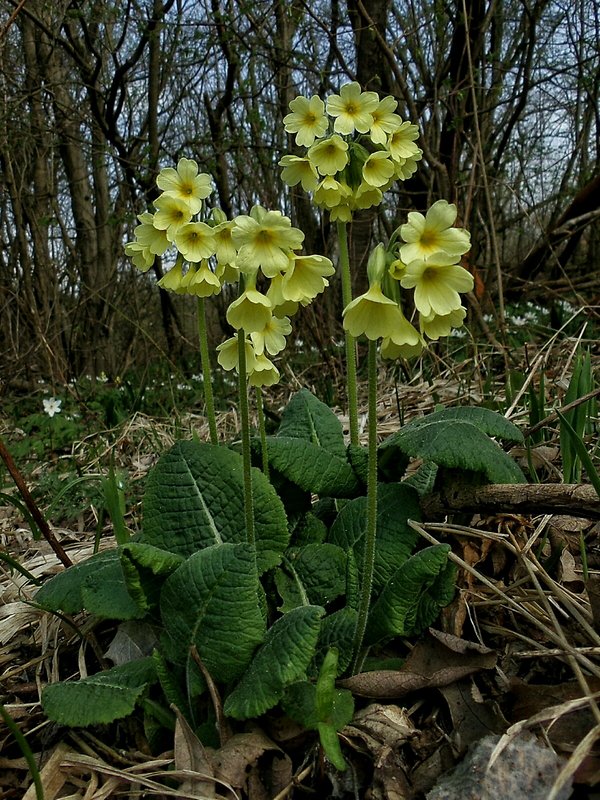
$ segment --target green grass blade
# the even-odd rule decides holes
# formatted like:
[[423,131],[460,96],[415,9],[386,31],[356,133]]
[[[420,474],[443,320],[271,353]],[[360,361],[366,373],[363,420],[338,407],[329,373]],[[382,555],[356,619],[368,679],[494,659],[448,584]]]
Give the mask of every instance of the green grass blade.
[[24,503],[19,499],[7,493],[0,492],[0,499],[8,503],[13,505],[22,513],[30,527],[35,541],[39,541],[42,537],[42,535],[37,524]]
[[102,487],[104,498],[105,506],[112,521],[115,538],[119,545],[125,544],[129,541],[130,533],[125,523],[124,517],[125,513],[125,502],[124,493],[121,482],[118,478],[112,465],[107,477],[102,480]]
[[561,428],[569,438],[574,451],[584,468],[593,487],[600,498],[600,476],[594,466],[582,437],[578,435],[572,426],[566,418],[561,412],[557,411],[557,414],[561,422]]
[[36,760],[25,737],[20,730],[2,703],[0,703],[0,715],[11,732],[15,739],[20,749],[27,764],[35,786],[36,800],[44,800],[44,790],[39,771],[37,767]]

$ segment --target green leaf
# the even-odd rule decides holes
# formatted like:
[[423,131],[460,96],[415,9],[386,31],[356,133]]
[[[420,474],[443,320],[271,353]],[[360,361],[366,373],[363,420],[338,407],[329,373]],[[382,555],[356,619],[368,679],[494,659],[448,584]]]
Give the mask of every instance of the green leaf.
[[[436,414],[432,414],[415,424],[409,424],[390,437],[381,445],[380,449],[396,448],[407,455],[436,463],[448,468],[460,469],[483,473],[491,483],[525,483],[526,479],[519,467],[499,445],[472,423],[460,419],[444,418],[436,418]],[[477,409],[484,412],[488,409]]]
[[245,670],[257,645],[262,642],[265,631],[265,622],[259,606],[258,593],[259,585],[253,548],[245,544],[221,544],[203,549],[189,558],[166,580],[161,593],[160,608],[163,623],[170,641],[167,656],[178,664],[186,663],[191,646],[195,645],[206,668],[216,681],[226,683],[236,680]]
[[55,722],[72,727],[82,727],[108,723],[127,716],[132,713],[136,705],[148,686],[156,681],[156,673],[153,658],[147,657],[118,666],[76,682],[66,682],[51,684],[45,687],[42,693],[42,705],[47,716]]
[[35,600],[45,608],[70,614],[85,610],[100,617],[121,620],[125,620],[143,616],[144,609],[138,606],[127,590],[118,550],[114,549],[98,553],[80,564],[75,565],[58,574],[45,583],[35,595]]
[[[409,519],[420,520],[421,514],[416,491],[411,487],[401,484],[378,484],[378,496],[375,561],[373,586],[376,593],[388,582],[398,567],[408,559],[418,539],[418,534],[406,524]],[[367,497],[360,497],[347,503],[339,513],[329,532],[329,541],[339,546],[345,551],[353,549],[358,565],[363,564],[364,538],[366,529],[367,507]]]
[[299,517],[292,531],[292,544],[295,546],[302,546],[308,544],[320,543],[324,541],[327,534],[327,527],[324,522],[320,519],[312,512],[307,512]]
[[434,545],[418,552],[398,569],[372,606],[367,627],[366,644],[372,644],[396,636],[404,636],[419,632],[432,623],[442,607],[448,603],[454,590],[455,570],[453,565],[448,562],[449,545]]
[[328,651],[334,647],[338,652],[338,675],[342,675],[350,665],[353,655],[354,638],[358,616],[357,612],[354,608],[344,607],[323,618],[320,630],[315,653],[315,661],[319,668]]
[[424,462],[419,468],[404,480],[404,485],[412,486],[417,492],[420,497],[424,497],[433,492],[435,482],[438,472],[438,465],[432,462]]
[[[346,586],[346,555],[340,547],[332,544],[323,543],[321,544],[310,544],[296,548],[290,548],[286,553],[282,570],[287,575],[290,582],[288,591],[297,596],[297,601],[294,605],[306,604],[304,597],[311,604],[324,606],[344,593]],[[287,602],[288,610],[291,599],[288,594]],[[281,589],[285,583],[281,581]]]
[[163,550],[142,542],[131,542],[120,548],[120,560],[128,592],[140,608],[147,610],[158,604],[160,589],[166,577],[185,561],[182,556]]
[[[243,461],[240,455],[226,448],[192,441],[181,441],[161,457],[148,479],[144,502],[144,523],[142,540],[159,548],[188,557],[203,548],[226,542],[235,543],[245,542],[243,474]],[[259,574],[277,565],[290,539],[284,507],[272,486],[260,470],[252,469],[256,546],[256,558]]]
[[238,719],[245,719],[261,715],[279,702],[287,686],[303,677],[313,656],[318,636],[323,609],[317,606],[304,606],[292,610],[276,621],[268,631],[264,643],[255,656],[247,672],[225,702],[224,713]]
[[267,437],[267,445],[270,464],[300,488],[323,496],[342,497],[352,497],[360,488],[359,480],[344,454],[338,455],[305,440],[279,436]]
[[412,420],[404,426],[402,430],[413,429],[434,422],[466,422],[475,426],[479,431],[493,437],[516,443],[523,443],[524,438],[520,429],[499,413],[484,407],[459,406],[459,407],[441,409],[430,414]]
[[332,764],[339,770],[343,770],[347,767],[342,754],[337,732],[351,721],[354,711],[354,703],[351,691],[344,689],[336,689],[335,682],[338,672],[338,650],[330,649],[324,658],[316,684],[301,682],[293,684],[285,694],[282,704],[286,714],[307,728],[318,730],[322,747]]
[[364,486],[366,487],[368,482],[368,448],[362,446],[349,444],[346,451],[348,460],[352,467]]
[[303,439],[331,453],[344,457],[345,448],[342,425],[339,419],[329,406],[319,400],[307,390],[303,388],[292,396],[283,413],[277,436]]

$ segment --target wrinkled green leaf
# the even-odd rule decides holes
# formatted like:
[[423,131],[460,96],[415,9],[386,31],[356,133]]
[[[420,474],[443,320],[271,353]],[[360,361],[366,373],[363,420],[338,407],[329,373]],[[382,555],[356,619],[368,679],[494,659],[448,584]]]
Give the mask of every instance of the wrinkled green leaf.
[[70,614],[85,610],[100,617],[121,620],[125,620],[143,616],[144,610],[136,603],[127,590],[118,550],[114,549],[96,554],[80,564],[70,567],[47,581],[36,593],[35,600],[45,608]]
[[385,450],[395,448],[407,455],[429,461],[448,468],[466,470],[483,473],[491,483],[525,483],[526,479],[519,467],[499,445],[472,423],[459,419],[437,417],[433,414],[418,421],[419,424],[409,424],[387,439],[379,448]]
[[152,657],[149,657],[130,662],[75,682],[66,682],[51,684],[45,687],[42,693],[42,705],[48,717],[59,724],[75,727],[82,727],[108,723],[127,716],[132,713],[136,705],[148,686],[156,681],[156,671]]
[[320,401],[308,390],[304,388],[294,394],[284,410],[278,431],[277,436],[303,439],[331,453],[344,457],[345,447],[342,427],[339,419],[329,406]]
[[[181,441],[162,456],[148,478],[144,502],[143,542],[187,557],[203,548],[226,542],[236,543],[245,541],[246,535],[244,523],[243,461],[240,455],[226,448],[192,441]],[[257,566],[260,574],[277,565],[289,541],[289,534],[284,507],[272,486],[260,470],[252,469]]]
[[312,604],[324,606],[344,593],[346,586],[346,556],[343,550],[335,545],[323,543],[321,544],[309,544],[302,547],[291,548],[286,551],[283,564],[276,574],[277,587],[284,602],[281,611],[286,612],[300,605]]
[[448,559],[449,545],[434,545],[418,552],[397,570],[372,606],[369,616],[365,640],[368,645],[396,636],[405,636],[419,632],[432,623],[439,613],[440,609],[450,601],[454,593],[455,569]]
[[520,429],[502,415],[490,409],[483,407],[460,406],[458,407],[441,409],[430,414],[412,420],[404,426],[402,430],[413,429],[435,422],[467,422],[474,426],[480,431],[492,437],[496,437],[513,443],[523,443],[524,438]]
[[183,556],[160,549],[148,544],[139,542],[130,542],[119,549],[121,565],[127,589],[130,595],[141,609],[147,610],[158,603],[160,590],[166,577],[185,561]]
[[433,492],[435,482],[438,472],[438,465],[431,462],[425,462],[413,473],[406,478],[403,483],[414,488],[420,497],[424,497]]
[[245,544],[222,544],[205,548],[187,559],[165,582],[160,596],[160,610],[164,627],[169,638],[168,657],[177,663],[184,664],[188,657],[191,646],[195,645],[206,668],[215,680],[226,683],[236,680],[245,670],[257,645],[264,639],[265,621],[260,609],[258,597],[259,585],[253,548]]
[[267,445],[270,464],[300,488],[323,496],[348,497],[356,493],[360,486],[359,480],[344,454],[338,455],[305,440],[281,436],[267,437]]
[[338,675],[342,675],[350,665],[353,656],[354,638],[358,617],[358,613],[354,608],[344,607],[324,617],[322,621],[315,653],[315,663],[319,669],[326,654],[332,647],[338,651]]
[[277,704],[281,698],[286,687],[304,676],[314,653],[324,608],[309,605],[294,609],[277,620],[268,631],[264,643],[257,653],[238,685],[225,701],[224,710],[227,715],[239,719],[246,719],[260,715]]
[[[374,571],[374,592],[378,593],[386,584],[399,566],[408,559],[418,539],[418,534],[406,524],[409,519],[420,520],[421,514],[416,491],[411,487],[400,484],[378,484],[378,500],[376,538],[376,549]],[[364,542],[367,516],[367,497],[360,497],[345,504],[331,527],[328,540],[348,552],[351,548],[359,565],[363,563]]]

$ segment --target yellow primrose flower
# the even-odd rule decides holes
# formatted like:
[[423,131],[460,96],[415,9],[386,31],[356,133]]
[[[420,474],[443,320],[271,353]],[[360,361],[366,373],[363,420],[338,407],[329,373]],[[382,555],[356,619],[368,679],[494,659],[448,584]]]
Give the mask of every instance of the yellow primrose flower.
[[136,268],[145,273],[153,264],[155,259],[155,254],[151,253],[149,248],[137,242],[126,243],[124,250],[127,256],[131,258],[132,262]]
[[232,234],[234,223],[233,221],[225,221],[218,224],[213,228],[215,249],[218,265],[229,265],[234,263],[237,253]]
[[279,317],[273,315],[263,330],[258,332],[251,332],[250,338],[254,346],[255,352],[257,356],[261,356],[266,351],[271,355],[276,355],[284,349],[286,345],[286,341],[285,337],[291,333],[292,328],[289,318],[285,316]]
[[302,158],[292,155],[284,155],[278,163],[284,168],[281,175],[282,179],[288,186],[292,187],[300,183],[305,192],[311,192],[316,188],[319,179],[318,174],[315,168],[308,158]]
[[182,260],[178,259],[176,263],[158,282],[158,286],[169,291],[178,292],[180,286],[183,279],[182,266]]
[[215,239],[213,229],[208,225],[202,222],[190,222],[178,228],[174,236],[173,241],[178,250],[185,258],[189,262],[198,262],[211,256],[215,253]]
[[235,260],[232,264],[228,264],[217,262],[217,266],[215,272],[222,284],[234,284],[239,282],[240,276],[240,271]]
[[341,138],[337,133],[312,145],[308,151],[308,158],[321,175],[333,175],[344,169],[348,162],[348,143]]
[[181,226],[188,223],[191,219],[192,215],[186,202],[178,198],[162,193],[153,203],[158,210],[154,215],[154,225],[157,229],[165,231],[166,236],[169,241],[173,241],[174,235]]
[[456,219],[457,209],[454,204],[450,204],[445,200],[439,200],[432,205],[425,216],[417,212],[409,212],[408,217],[408,222],[400,227],[400,237],[407,243],[400,247],[399,255],[403,262],[407,264],[416,259],[427,259],[437,252],[442,251],[450,256],[454,256],[454,262],[470,249],[470,234],[466,230],[452,227]]
[[466,309],[463,306],[445,315],[432,314],[428,316],[420,315],[420,323],[421,331],[431,339],[436,340],[442,337],[449,335],[452,329],[459,328],[463,326],[466,313]]
[[161,169],[156,181],[158,187],[169,196],[184,201],[190,210],[191,215],[197,214],[202,208],[202,201],[212,193],[212,184],[211,177],[205,173],[198,173],[198,166],[195,161],[185,158],[180,158],[176,169],[171,167]]
[[344,199],[349,197],[352,193],[351,188],[344,182],[337,181],[332,175],[327,175],[319,184],[314,194],[314,200],[317,205],[332,208],[340,204]]
[[279,381],[280,375],[279,371],[264,353],[255,357],[254,368],[251,372],[249,371],[248,381],[250,385],[259,387],[262,386],[270,386],[275,384]]
[[368,339],[373,340],[391,336],[394,330],[401,325],[402,317],[400,309],[396,303],[384,295],[378,282],[374,282],[366,293],[359,296],[350,302],[343,311],[343,326],[354,338],[364,334]]
[[284,298],[291,301],[300,302],[314,299],[318,294],[322,293],[329,284],[327,278],[336,273],[331,260],[323,256],[315,255],[296,256],[292,254],[289,261],[289,267],[283,275],[281,291]]
[[363,181],[355,191],[349,201],[350,207],[353,209],[367,209],[380,204],[383,197],[382,191],[378,188],[370,185]]
[[414,174],[417,170],[417,162],[421,160],[423,153],[421,149],[418,149],[418,152],[412,156],[408,158],[395,161],[395,171],[393,177],[394,180],[406,180]]
[[234,219],[235,226],[232,232],[233,240],[238,248],[237,265],[243,271],[260,268],[265,276],[270,278],[288,267],[288,254],[290,250],[300,249],[304,238],[304,233],[298,229],[291,226],[290,220],[279,212],[260,209],[255,212],[257,219],[253,216],[240,215]]
[[142,245],[148,248],[150,252],[156,255],[163,255],[168,248],[170,244],[169,240],[166,235],[165,230],[158,229],[154,224],[154,215],[149,212],[145,212],[137,216],[141,224],[137,226],[134,231],[136,240]]
[[352,134],[355,130],[361,133],[367,133],[373,124],[373,113],[379,104],[379,98],[376,92],[363,92],[358,82],[351,82],[341,87],[339,95],[331,95],[327,101],[327,113],[335,118],[334,131],[346,135]]
[[414,344],[406,343],[398,344],[389,338],[385,338],[382,342],[380,350],[381,356],[386,359],[391,359],[395,360],[399,358],[403,358],[407,359],[417,357],[421,354],[425,346],[424,340],[418,336],[418,341]]
[[426,261],[422,259],[412,261],[408,264],[400,280],[402,288],[414,288],[414,302],[418,311],[426,317],[433,314],[446,315],[461,308],[461,300],[459,292],[467,292],[473,289],[474,282],[473,277],[466,269],[452,262],[454,257],[439,251]]
[[[234,369],[238,371],[239,365],[238,354],[238,336],[237,332],[234,336],[228,339],[217,347],[217,360],[223,369],[229,371]],[[245,339],[245,350],[246,370],[248,374],[254,370],[256,359],[253,346],[250,340]]]
[[380,187],[386,184],[393,175],[395,171],[395,166],[392,160],[388,157],[388,153],[383,151],[378,151],[369,155],[362,168],[362,175],[365,182],[371,186],[376,187]]
[[328,121],[324,113],[325,107],[323,101],[314,94],[310,99],[300,95],[290,102],[289,107],[293,112],[284,117],[284,126],[286,131],[290,133],[296,133],[295,142],[300,146],[310,147],[316,138],[324,136],[328,127]]
[[231,303],[226,313],[226,318],[230,325],[237,330],[243,329],[247,333],[258,332],[264,329],[270,321],[271,315],[271,302],[269,298],[254,288],[247,288],[236,300]]
[[350,222],[352,219],[352,211],[349,205],[348,205],[342,203],[330,209],[330,219],[332,222],[337,221],[346,222]]
[[397,160],[409,158],[413,156],[419,151],[419,147],[414,143],[419,135],[418,127],[410,122],[402,122],[399,128],[390,133],[387,143],[387,147],[393,159]]
[[267,296],[272,304],[272,314],[277,317],[282,318],[286,316],[293,316],[297,311],[299,307],[299,303],[294,301],[288,301],[283,294],[283,273],[279,273],[272,278],[267,292]]
[[370,128],[369,135],[372,141],[376,144],[386,144],[387,139],[389,134],[398,130],[402,124],[402,119],[398,114],[394,113],[398,104],[396,100],[391,96],[387,96],[379,101],[378,105],[372,112],[373,122]]
[[189,281],[185,281],[185,287],[186,293],[201,297],[207,297],[215,295],[219,293],[221,289],[221,283],[218,277],[210,268],[208,261],[202,260],[196,270],[190,268],[189,274],[191,273]]

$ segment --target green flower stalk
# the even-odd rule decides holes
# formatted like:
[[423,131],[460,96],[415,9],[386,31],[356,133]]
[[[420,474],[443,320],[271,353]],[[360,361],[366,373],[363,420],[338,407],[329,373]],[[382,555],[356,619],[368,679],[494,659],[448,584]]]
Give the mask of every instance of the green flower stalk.
[[252,484],[249,412],[246,365],[246,341],[244,332],[242,328],[238,332],[238,381],[242,444],[244,487],[244,505],[247,539],[250,545],[255,545],[254,514]]
[[354,639],[354,658],[352,666],[352,674],[360,671],[363,662],[362,645],[367,625],[372,589],[375,560],[377,517],[377,499],[378,495],[377,484],[377,342],[369,339],[368,352],[368,464],[367,487],[367,524],[366,528],[357,624]]
[[204,297],[198,297],[198,327],[204,394],[206,414],[208,420],[211,444],[218,445],[218,437],[213,394],[212,387],[212,374],[208,344],[205,305]]
[[[357,375],[356,347],[354,336],[345,328],[346,379],[347,385],[350,440],[352,445],[359,445]],[[348,307],[352,300],[351,276],[348,251],[347,228],[346,222],[338,221],[337,230],[340,253],[340,263],[342,287],[342,297],[344,309]]]

